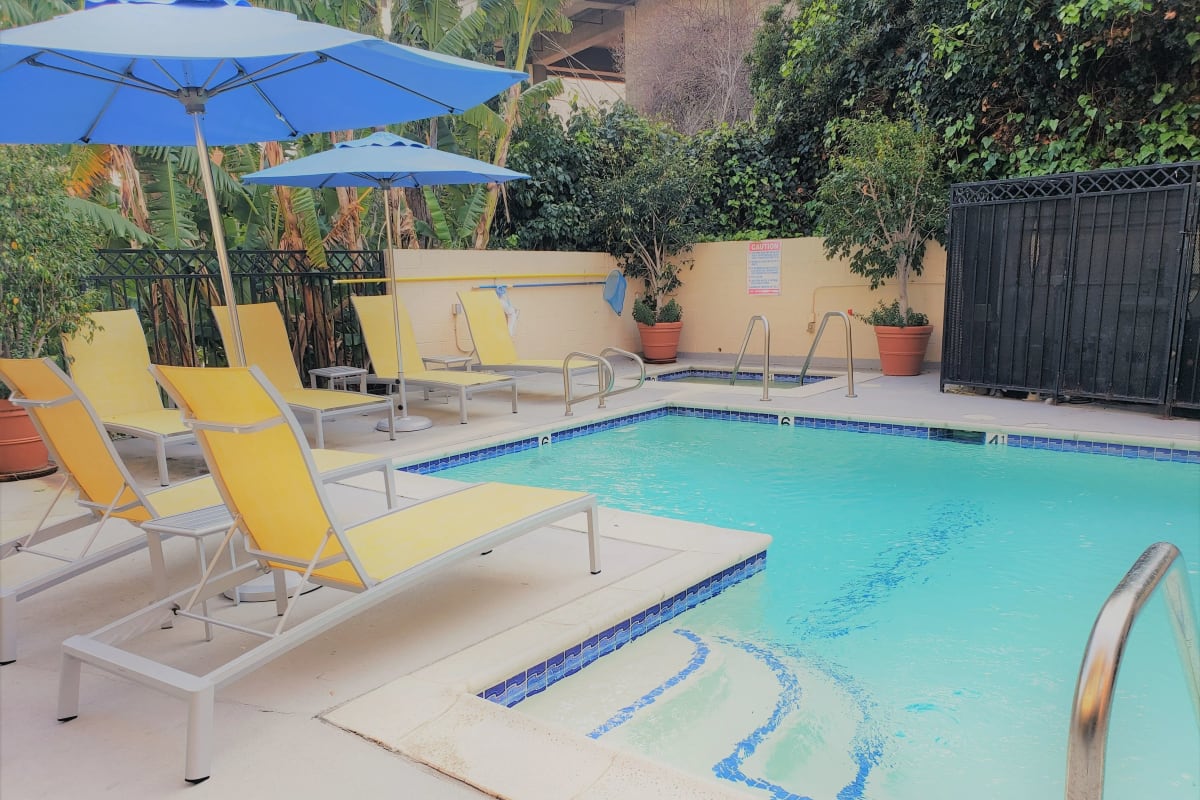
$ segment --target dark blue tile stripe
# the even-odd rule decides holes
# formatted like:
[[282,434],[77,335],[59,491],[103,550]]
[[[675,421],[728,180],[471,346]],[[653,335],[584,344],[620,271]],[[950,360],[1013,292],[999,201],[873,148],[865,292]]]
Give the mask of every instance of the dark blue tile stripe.
[[597,635],[593,636],[486,689],[477,696],[510,707],[528,697],[543,691],[550,685],[575,673],[598,658],[621,648],[626,644],[741,581],[761,571],[766,564],[766,550],[728,568],[616,624]]
[[[547,434],[553,441],[564,441],[666,416],[677,416],[774,425],[780,424],[780,413],[750,412],[716,408],[671,405],[632,414],[570,427]],[[1011,447],[1148,459],[1181,463],[1200,464],[1200,450],[1194,450],[1091,441],[1085,441],[1019,434],[1008,434],[1007,445]],[[984,432],[879,422],[833,419],[816,417],[791,416],[791,426],[836,431],[899,436],[964,443],[983,444]],[[538,437],[529,437],[511,442],[399,467],[403,471],[427,474],[512,453],[538,447]]]

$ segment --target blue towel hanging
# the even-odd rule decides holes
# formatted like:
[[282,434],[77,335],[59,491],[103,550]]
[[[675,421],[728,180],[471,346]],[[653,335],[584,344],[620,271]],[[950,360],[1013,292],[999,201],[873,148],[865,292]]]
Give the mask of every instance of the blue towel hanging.
[[622,315],[626,291],[626,282],[625,277],[619,269],[613,269],[606,278],[604,289],[604,299],[618,316]]

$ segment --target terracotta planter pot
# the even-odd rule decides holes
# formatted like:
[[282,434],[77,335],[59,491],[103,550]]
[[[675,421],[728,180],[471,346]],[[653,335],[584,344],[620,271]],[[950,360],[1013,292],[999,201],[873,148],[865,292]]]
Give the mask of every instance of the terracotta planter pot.
[[661,322],[649,327],[638,322],[638,328],[641,338],[644,360],[649,363],[673,363],[676,359],[678,344],[683,322],[665,323]]
[[26,411],[5,399],[0,399],[0,480],[16,480],[49,474],[57,468],[49,462],[49,454]]
[[926,350],[932,331],[932,325],[920,326],[895,327],[887,326],[874,326],[883,374],[894,376],[914,376],[920,373]]

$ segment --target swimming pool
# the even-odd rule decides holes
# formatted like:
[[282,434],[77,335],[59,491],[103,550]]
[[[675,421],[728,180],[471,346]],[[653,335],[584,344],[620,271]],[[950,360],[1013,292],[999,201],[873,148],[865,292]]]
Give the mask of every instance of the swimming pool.
[[[444,471],[443,476],[595,490],[606,505],[774,534],[767,569],[516,707],[678,766],[738,783],[764,797],[863,798],[1062,797],[1068,713],[1080,658],[1095,613],[1144,547],[1163,538],[1179,545],[1191,570],[1194,597],[1200,597],[1200,469],[1195,465],[1131,459],[796,428],[660,416],[626,426]],[[1200,741],[1160,597],[1154,598],[1135,627],[1121,672],[1109,749],[1107,797],[1194,800],[1200,781],[1195,763]]]
[[[681,382],[695,384],[728,385],[733,373],[732,369],[719,369],[687,368],[658,374],[651,379],[664,382]],[[819,383],[830,379],[829,375],[805,375],[801,382],[800,375],[775,371],[768,383],[772,388],[786,388]],[[759,371],[738,370],[734,386],[761,386],[763,373]]]

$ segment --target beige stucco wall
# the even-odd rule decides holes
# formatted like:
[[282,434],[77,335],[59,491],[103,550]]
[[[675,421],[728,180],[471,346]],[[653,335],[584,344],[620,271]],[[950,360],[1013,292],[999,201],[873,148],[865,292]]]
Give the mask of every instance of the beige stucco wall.
[[[640,286],[630,281],[623,314],[618,317],[604,301],[602,285],[525,287],[521,284],[599,281],[616,265],[607,254],[551,252],[396,250],[397,276],[422,280],[399,283],[400,295],[411,315],[423,356],[467,353],[472,348],[464,318],[452,312],[457,292],[492,283],[508,284],[513,305],[520,311],[516,334],[518,350],[524,358],[554,358],[575,350],[594,352],[611,345],[638,352],[640,347],[629,309]],[[685,311],[680,350],[692,354],[737,353],[750,318],[757,313],[767,317],[771,327],[773,357],[804,358],[814,338],[807,328],[829,310],[867,311],[880,300],[895,298],[892,285],[871,293],[865,280],[851,273],[843,261],[827,261],[818,238],[801,238],[782,241],[779,296],[750,296],[747,291],[748,242],[705,243],[693,249],[694,268],[686,272],[678,298]],[[909,284],[912,306],[928,314],[935,328],[926,356],[931,363],[940,360],[945,272],[945,252],[935,244],[926,255],[924,274]],[[855,357],[868,367],[878,360],[878,352],[870,328],[856,320],[853,324]],[[844,339],[840,324],[831,321],[816,355],[822,361],[845,358]],[[756,333],[747,352],[761,354],[761,335]]]
[[[705,243],[693,249],[694,267],[683,275],[685,282],[677,297],[683,306],[685,323],[680,344],[681,351],[697,353],[737,353],[751,317],[760,313],[770,322],[772,355],[805,357],[825,311],[867,312],[881,300],[889,302],[895,298],[895,286],[886,284],[874,293],[865,279],[850,272],[847,261],[826,259],[819,237],[782,240],[780,292],[778,296],[750,296],[747,291],[748,242]],[[934,327],[925,360],[940,361],[945,281],[945,251],[935,243],[925,254],[923,274],[909,282],[910,305],[928,315]],[[830,320],[815,358],[845,358],[844,333],[838,320]],[[878,362],[878,352],[871,328],[855,319],[852,328],[855,358]],[[761,330],[753,336],[748,352],[761,353]]]
[[[625,311],[619,318],[603,299],[603,285],[584,285],[522,288],[521,284],[602,281],[615,266],[612,257],[602,253],[581,253],[492,251],[395,250],[397,277],[438,278],[434,281],[398,283],[400,295],[410,313],[422,355],[449,355],[470,352],[470,336],[464,317],[451,313],[459,291],[468,291],[477,286],[498,283],[510,286],[509,297],[520,313],[516,329],[516,345],[523,358],[556,358],[575,350],[594,352],[611,345],[638,352],[638,335],[629,311],[634,295],[628,292]],[[593,277],[556,277],[564,274]]]

